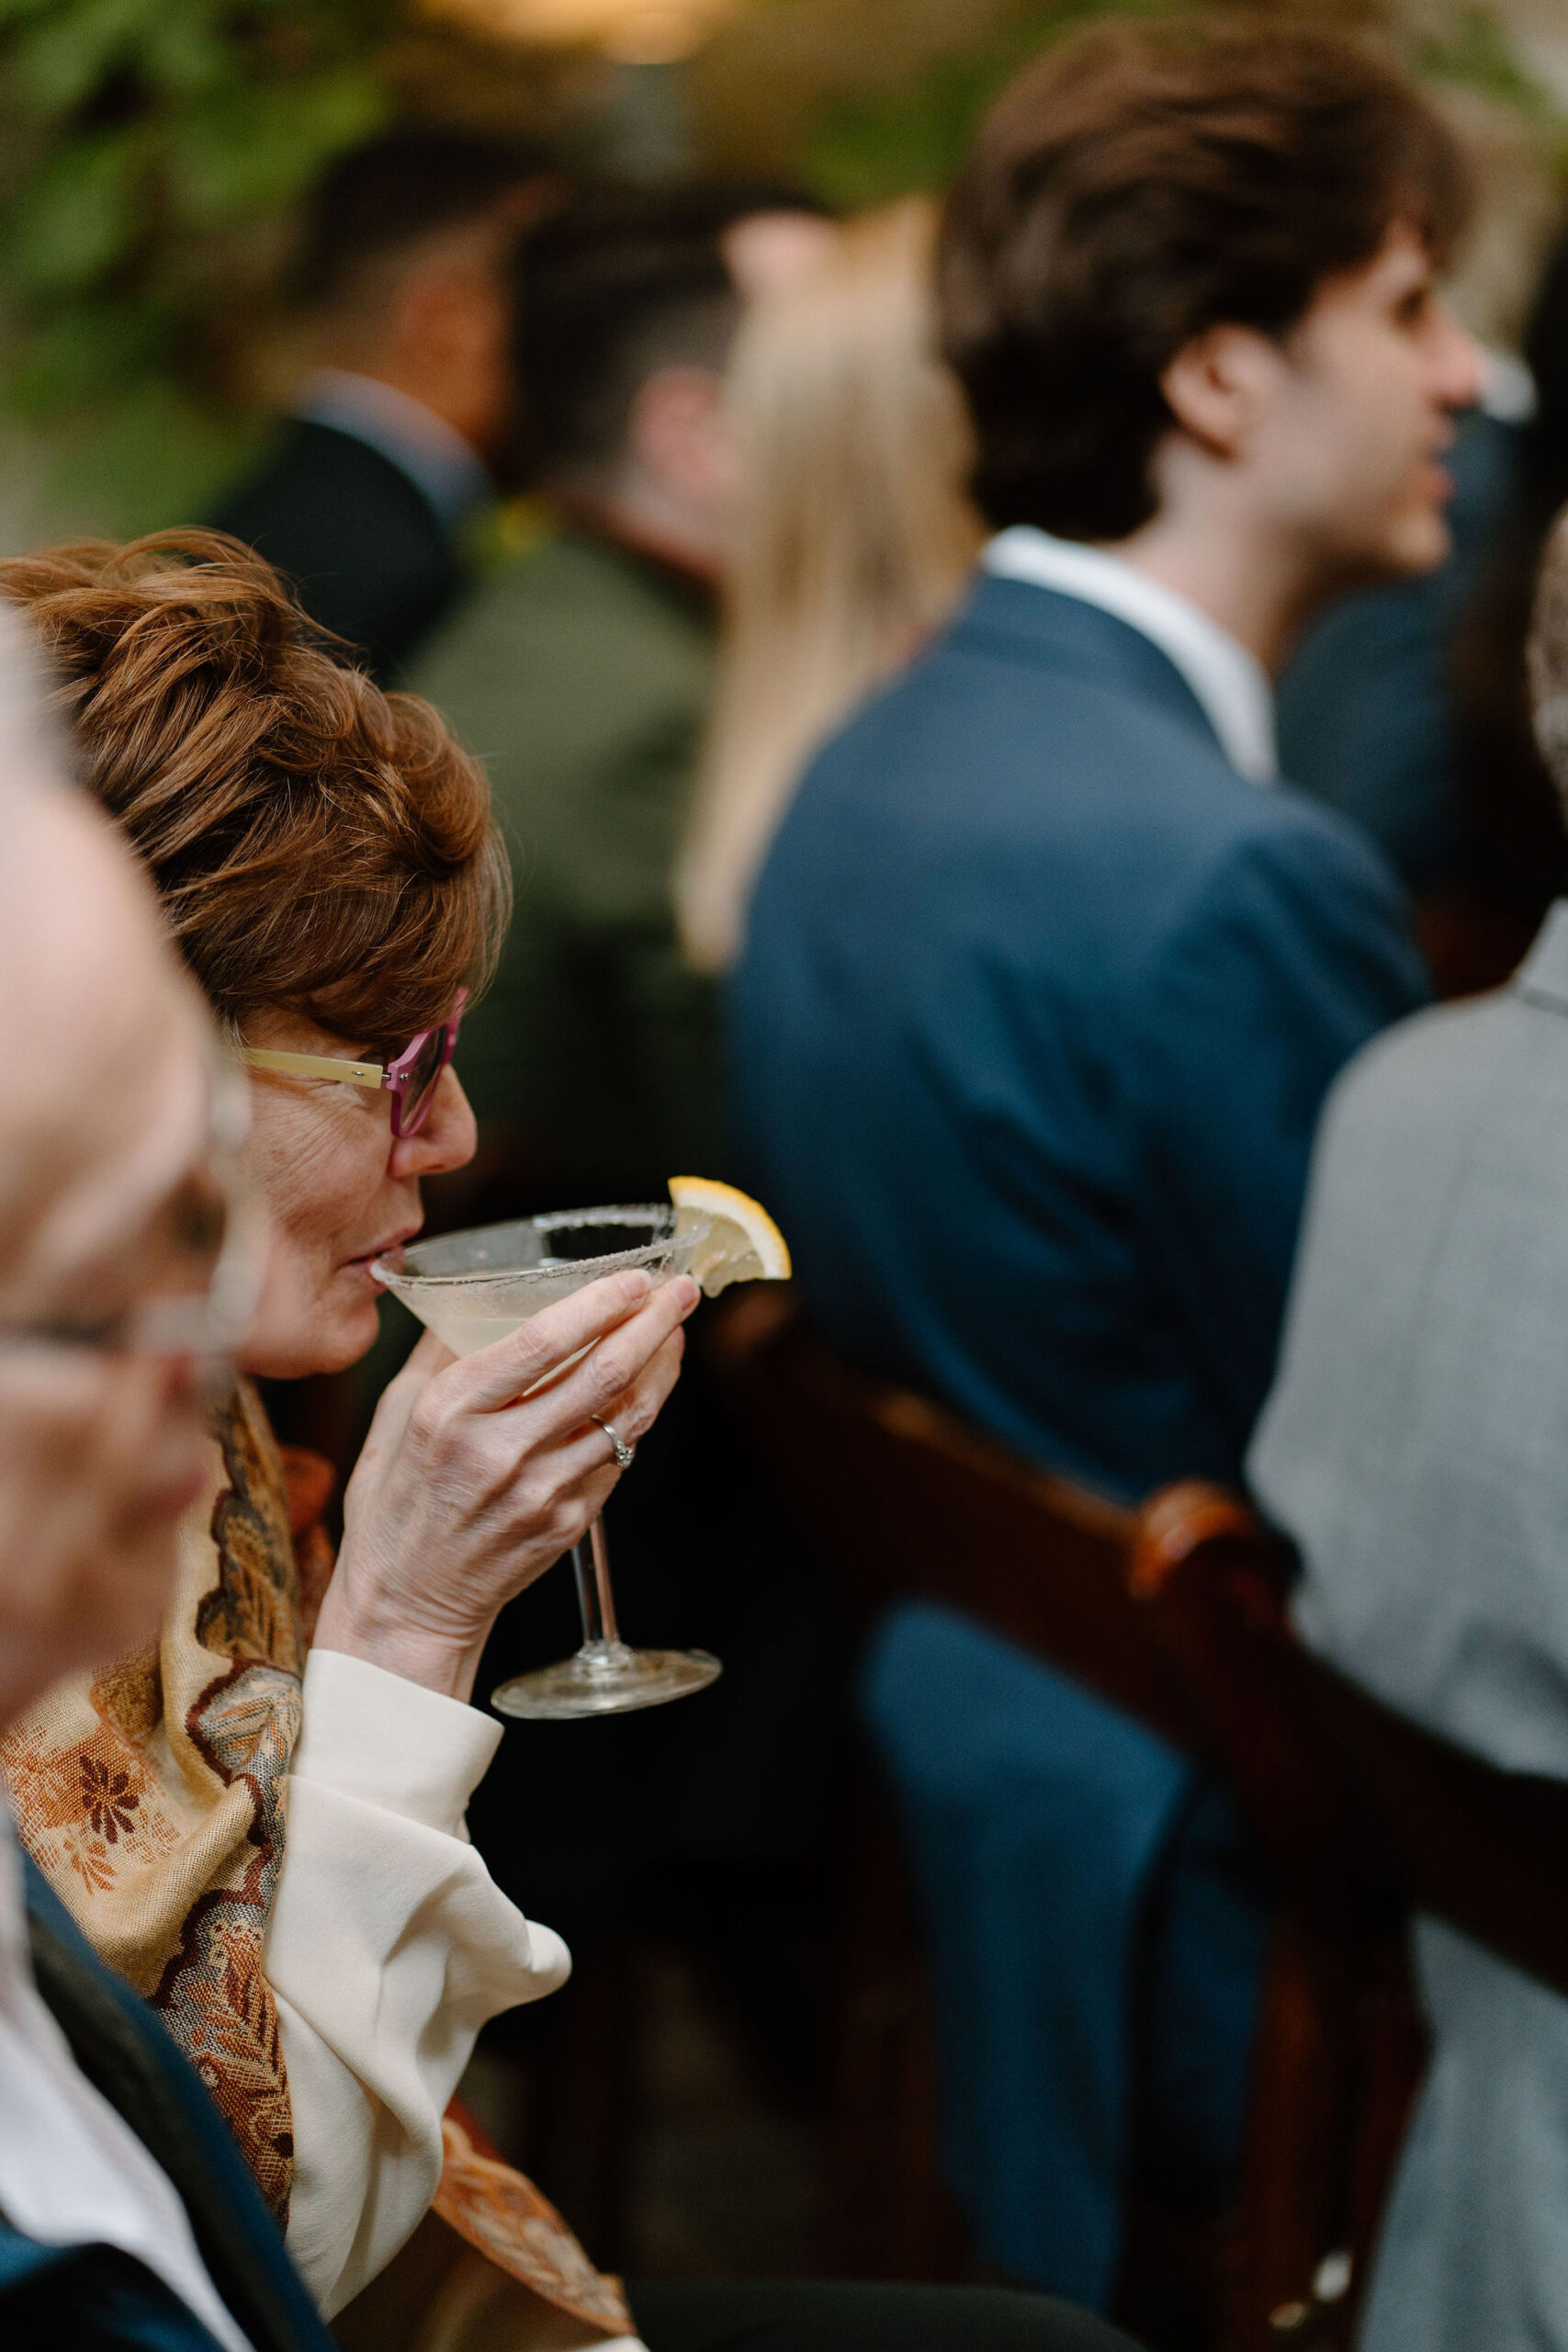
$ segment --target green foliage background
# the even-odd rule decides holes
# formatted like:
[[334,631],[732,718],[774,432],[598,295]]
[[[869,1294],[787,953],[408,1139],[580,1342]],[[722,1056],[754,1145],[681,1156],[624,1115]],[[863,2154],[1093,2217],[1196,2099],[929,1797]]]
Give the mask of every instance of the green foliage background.
[[[323,161],[389,119],[410,96],[391,60],[400,38],[429,39],[412,0],[0,0],[0,477],[18,451],[36,475],[34,504],[50,517],[132,531],[198,514],[259,431],[255,356],[296,202]],[[988,8],[925,9],[923,40],[902,68],[858,0],[756,0],[734,25],[735,53],[701,140],[721,160],[792,166],[848,208],[945,181],[983,108],[1020,62],[1089,17],[1165,15],[1190,0],[992,0]],[[1526,72],[1487,7],[1462,5],[1412,54],[1429,77],[1483,94],[1523,125],[1550,170],[1568,166],[1568,127],[1551,96]],[[472,74],[500,107],[552,105],[551,64],[539,56],[506,96],[501,73]],[[784,31],[809,69],[789,104],[767,43]],[[1317,0],[1339,15],[1363,16],[1378,0]],[[423,111],[442,102],[415,73]],[[877,0],[896,29],[899,0]]]
[[0,244],[4,400],[15,416],[46,434],[54,454],[54,490],[62,506],[96,505],[127,530],[188,514],[243,448],[249,424],[231,360],[276,264],[284,220],[322,160],[376,128],[393,103],[377,59],[392,11],[383,0],[0,0],[0,151],[4,154]]

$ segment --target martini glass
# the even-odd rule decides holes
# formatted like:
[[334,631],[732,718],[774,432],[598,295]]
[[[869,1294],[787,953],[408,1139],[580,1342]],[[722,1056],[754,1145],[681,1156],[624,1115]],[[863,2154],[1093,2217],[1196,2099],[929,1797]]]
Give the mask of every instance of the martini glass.
[[[557,1212],[461,1232],[389,1252],[374,1262],[375,1276],[460,1357],[490,1345],[551,1304],[606,1274],[642,1268],[655,1283],[684,1272],[711,1227],[707,1218],[678,1219],[671,1204]],[[707,1686],[721,1673],[720,1662],[705,1651],[636,1650],[619,1638],[602,1520],[598,1516],[571,1555],[585,1638],[573,1657],[504,1682],[491,1695],[493,1707],[511,1717],[558,1720],[615,1713],[662,1704]]]

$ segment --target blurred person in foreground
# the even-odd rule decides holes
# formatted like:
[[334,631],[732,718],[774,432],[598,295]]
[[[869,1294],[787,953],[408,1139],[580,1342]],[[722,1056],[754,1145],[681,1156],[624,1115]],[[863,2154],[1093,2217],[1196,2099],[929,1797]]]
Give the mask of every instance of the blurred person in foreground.
[[535,227],[523,240],[515,267],[514,365],[527,472],[552,522],[548,537],[487,576],[418,666],[415,681],[485,763],[516,859],[517,912],[493,992],[474,1021],[466,1062],[483,1136],[518,1180],[552,1199],[649,1197],[673,1170],[720,1165],[716,993],[682,958],[671,903],[671,866],[688,805],[713,684],[717,594],[728,546],[736,470],[724,413],[724,373],[746,291],[794,268],[828,231],[791,193],[761,184],[694,181],[655,189],[591,191]]
[[[1308,32],[1121,28],[1078,39],[1020,78],[990,117],[950,202],[938,273],[945,351],[965,389],[976,435],[974,495],[996,533],[954,625],[817,757],[759,880],[733,1000],[732,1063],[745,1177],[780,1216],[811,1311],[850,1358],[931,1389],[1022,1455],[1128,1500],[1177,1476],[1235,1477],[1271,1373],[1317,1111],[1338,1068],[1426,993],[1395,881],[1363,835],[1277,779],[1269,677],[1314,609],[1353,583],[1427,571],[1448,551],[1442,454],[1478,386],[1478,355],[1437,301],[1433,280],[1467,212],[1467,170],[1452,134],[1414,88],[1348,40]],[[1229,1802],[1136,1724],[953,1612],[909,1604],[885,1621],[866,1662],[863,1702],[908,1815],[926,1894],[943,2049],[945,2157],[984,2253],[1011,2271],[1102,2306],[1114,2291],[1125,2197],[1212,2211],[1224,2198],[1236,2148],[1267,1901]]]
[[[1419,1016],[1365,1051],[1335,1088],[1320,1132],[1279,1374],[1248,1460],[1255,1492],[1303,1555],[1294,1611],[1304,1639],[1390,1706],[1513,1772],[1568,1779],[1568,1586],[1562,1533],[1567,1514],[1568,1233],[1562,1173],[1568,1148],[1568,900],[1558,899],[1512,986],[1494,998]],[[1568,2346],[1568,2001],[1439,1921],[1415,1928],[1416,1973],[1435,2044],[1385,2217],[1359,2341],[1363,2352],[1544,2352]],[[1560,519],[1545,552],[1529,654],[1537,730],[1546,765],[1568,793],[1568,522]]]
[[540,162],[519,148],[457,131],[405,129],[382,135],[332,163],[310,198],[288,289],[316,362],[295,389],[288,415],[256,469],[225,496],[211,520],[248,543],[291,580],[311,618],[344,639],[383,684],[393,681],[452,602],[468,573],[477,528],[509,474],[513,401],[507,352],[506,261],[521,225],[553,196]]
[[[642,2331],[651,2346],[867,2344],[1113,2347],[1093,2323],[1025,2297],[829,2287],[634,2289],[636,2317],[526,2180],[479,2156],[445,2106],[484,2017],[561,1982],[568,1955],[506,1900],[463,1835],[463,1808],[502,1732],[467,1703],[489,1620],[576,1536],[615,1482],[606,1423],[635,1442],[674,1382],[693,1284],[602,1281],[460,1363],[429,1337],[384,1401],[347,1498],[338,1561],[293,1542],[288,1486],[250,1382],[243,1379],[185,1471],[177,1574],[156,1644],[24,1698],[0,1749],[19,1831],[43,1877],[197,2064],[317,2300],[355,2341],[389,2347],[585,2344]],[[375,1332],[374,1254],[420,1226],[419,1181],[472,1148],[473,1125],[448,1057],[461,991],[481,984],[506,892],[482,777],[423,704],[380,691],[321,654],[274,573],[234,544],[195,533],[120,548],[92,543],[0,566],[0,595],[25,608],[54,659],[86,779],[145,860],[178,944],[252,1072],[248,1162],[274,1229],[266,1278],[241,1361],[268,1373],[351,1362]],[[368,2313],[345,2311],[425,2218],[426,2237]]]
[[[116,1662],[154,1640],[174,1592],[181,1518],[204,1486],[209,1358],[226,1340],[222,1299],[243,1271],[225,1239],[235,1129],[206,1016],[161,938],[145,887],[103,823],[48,775],[49,755],[30,727],[31,678],[10,622],[0,628],[0,979],[13,1028],[0,1121],[0,1730],[27,1720],[62,1677],[93,1678],[107,1696],[125,1688]],[[164,2026],[83,1939],[67,1908],[17,1847],[6,1804],[0,1798],[0,2334],[10,2352],[155,2346],[179,2352],[329,2352],[330,2341],[215,2106]],[[134,1818],[135,1795],[107,1777],[96,1786],[101,1818]]]
[[917,652],[952,611],[977,554],[982,527],[963,487],[973,452],[959,388],[936,353],[931,270],[938,211],[928,199],[909,199],[840,227],[814,263],[754,303],[738,335],[726,401],[739,472],[718,680],[690,826],[678,861],[676,890],[683,943],[694,966],[716,972],[735,961],[751,886],[807,756],[852,706]]

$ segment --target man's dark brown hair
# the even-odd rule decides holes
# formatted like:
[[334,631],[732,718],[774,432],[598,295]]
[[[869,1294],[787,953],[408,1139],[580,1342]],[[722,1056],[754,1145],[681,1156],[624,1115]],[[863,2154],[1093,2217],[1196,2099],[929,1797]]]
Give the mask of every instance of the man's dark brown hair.
[[374,274],[406,261],[428,239],[492,220],[499,223],[509,206],[521,219],[527,197],[546,201],[550,168],[543,149],[450,130],[415,126],[382,133],[333,160],[307,198],[288,283],[291,299],[300,309],[330,311],[353,300]]
[[992,110],[950,201],[939,264],[943,345],[967,392],[979,442],[974,493],[993,526],[1031,523],[1072,539],[1117,541],[1139,528],[1156,510],[1150,458],[1173,420],[1159,382],[1182,346],[1214,324],[1235,322],[1279,339],[1303,317],[1323,280],[1371,263],[1394,222],[1406,221],[1439,260],[1448,254],[1469,213],[1469,171],[1459,140],[1409,82],[1351,39],[1316,30],[1206,29],[1185,25],[1092,30],[1024,72]]

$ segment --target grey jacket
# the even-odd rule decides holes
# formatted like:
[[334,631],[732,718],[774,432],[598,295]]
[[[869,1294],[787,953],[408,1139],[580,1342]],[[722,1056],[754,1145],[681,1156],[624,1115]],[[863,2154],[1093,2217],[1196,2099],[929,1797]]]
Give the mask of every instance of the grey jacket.
[[[1509,1769],[1568,1777],[1568,901],[1558,902],[1511,989],[1497,997],[1417,1015],[1363,1051],[1332,1093],[1320,1133],[1280,1371],[1248,1461],[1258,1500],[1301,1544],[1306,1569],[1296,1614],[1304,1639],[1398,1710]],[[1394,2189],[1359,2346],[1366,2352],[1568,2352],[1568,2003],[1433,1920],[1416,1930],[1417,1965],[1436,2051]]]

